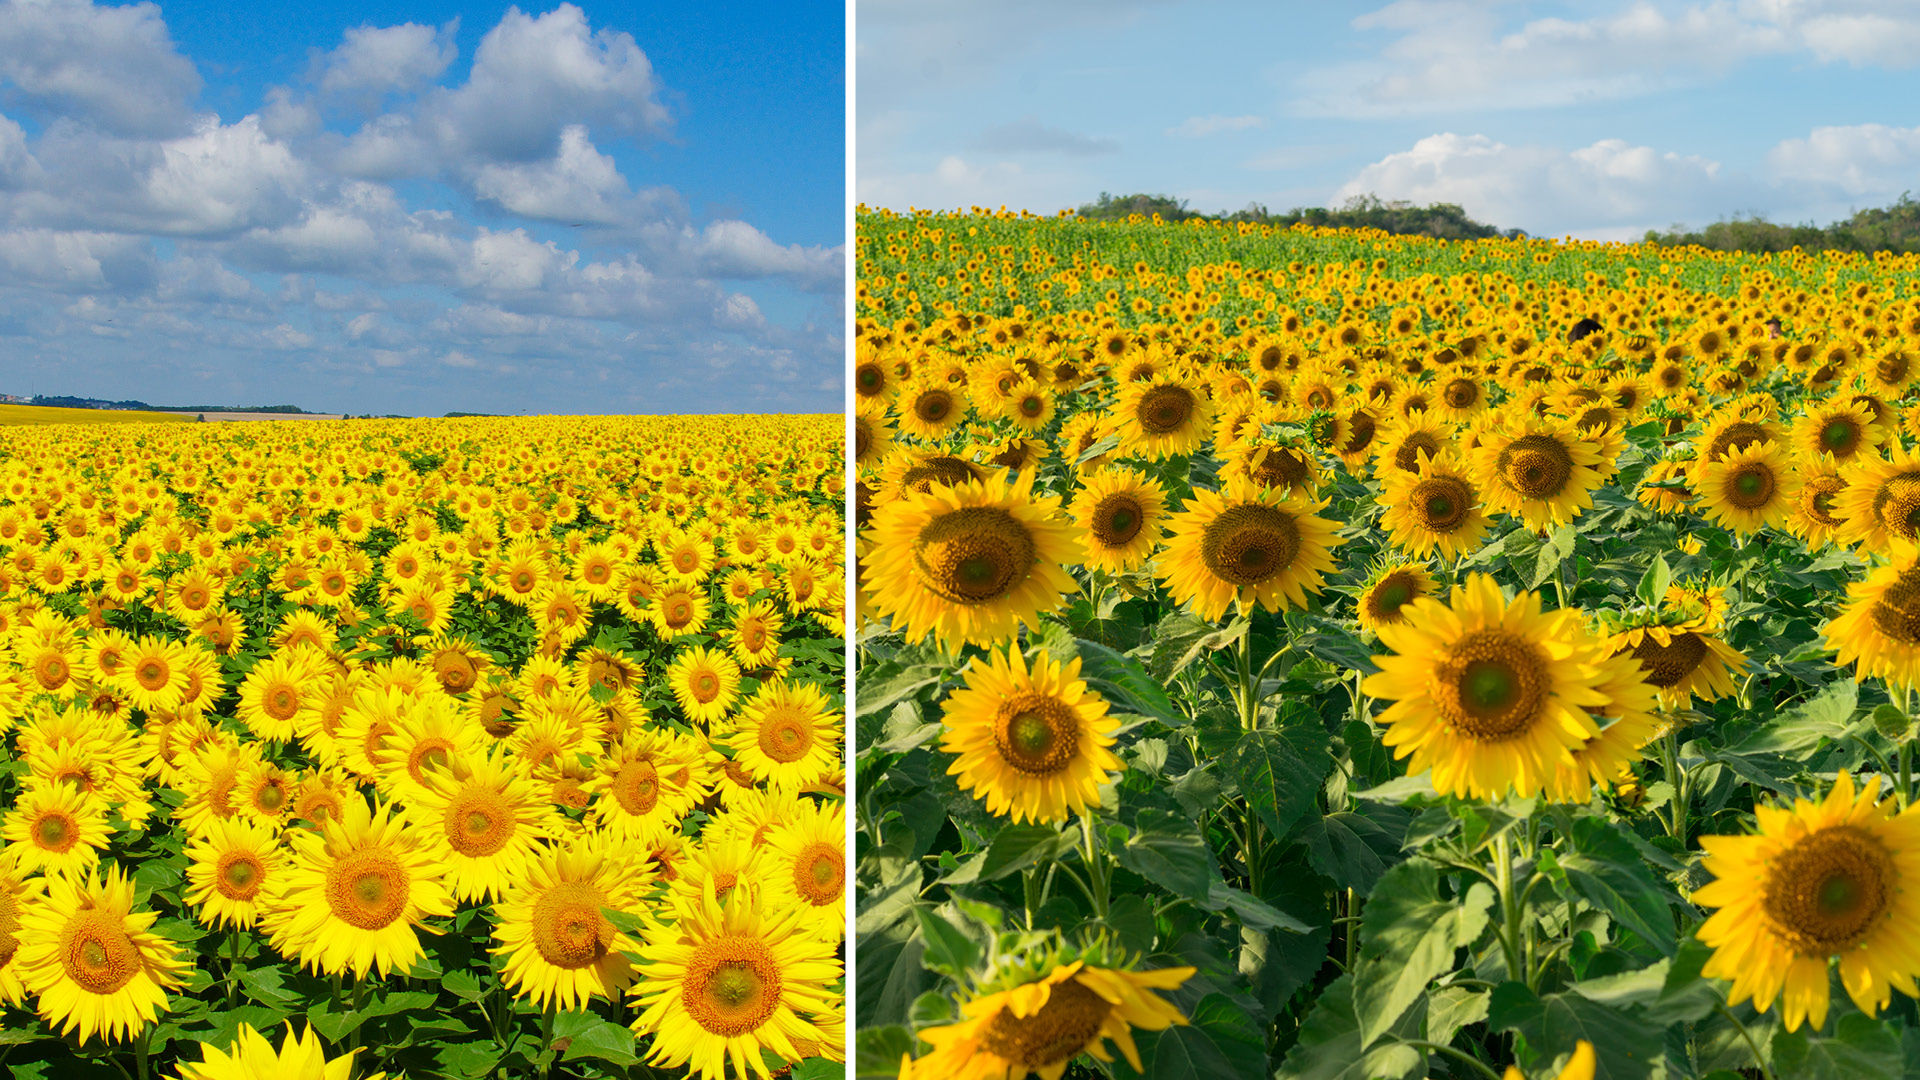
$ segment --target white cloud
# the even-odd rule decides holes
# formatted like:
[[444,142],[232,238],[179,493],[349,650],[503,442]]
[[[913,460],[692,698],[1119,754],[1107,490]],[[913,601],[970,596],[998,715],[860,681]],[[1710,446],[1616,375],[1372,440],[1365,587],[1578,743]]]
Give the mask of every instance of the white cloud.
[[145,195],[152,231],[180,235],[204,235],[225,233],[292,216],[299,206],[299,194],[306,181],[306,170],[286,146],[265,136],[257,117],[249,116],[234,125],[222,125],[208,117],[192,136],[161,144],[161,158],[145,178]]
[[472,242],[466,258],[457,271],[458,281],[465,286],[497,291],[529,291],[538,290],[578,261],[578,253],[561,251],[552,241],[540,242],[530,237],[524,229],[496,232],[482,227]]
[[99,7],[82,0],[5,0],[0,3],[0,83],[32,112],[83,120],[117,135],[168,135],[184,129],[190,117],[189,102],[200,90],[200,78],[192,63],[176,51],[157,4],[139,3],[116,7]]
[[36,228],[0,232],[0,283],[44,288],[59,292],[85,292],[89,291],[130,292],[151,285],[155,276],[151,243],[143,238],[103,233],[62,231]]
[[838,291],[844,285],[844,248],[777,244],[758,229],[744,221],[725,220],[709,223],[692,245],[703,274],[720,277],[749,278],[783,276],[805,286],[831,291]]
[[1179,125],[1166,129],[1165,134],[1172,137],[1199,138],[1227,132],[1240,132],[1259,128],[1265,125],[1265,118],[1255,115],[1226,116],[1214,114],[1188,118]]
[[343,44],[320,58],[321,74],[318,82],[323,91],[339,93],[364,92],[375,94],[413,89],[437,80],[458,55],[453,37],[458,20],[440,28],[412,23],[383,27],[363,25],[345,30]]
[[1808,137],[1783,140],[1766,157],[1771,171],[1780,179],[1830,189],[1848,196],[1882,199],[1916,186],[1915,175],[1920,172],[1920,127],[1900,128],[1877,124],[1815,128]]
[[617,204],[628,196],[628,186],[611,158],[599,152],[589,140],[586,127],[572,124],[562,131],[558,152],[552,159],[526,164],[483,164],[472,182],[477,195],[513,213],[536,220],[612,224],[622,219]]
[[1423,138],[1408,150],[1391,154],[1366,167],[1336,192],[1336,202],[1364,194],[1419,204],[1456,203],[1478,220],[1539,234],[1626,237],[1694,216],[1721,213],[1743,185],[1726,181],[1717,162],[1608,139],[1571,151],[1542,146],[1510,146],[1484,136],[1444,133]]

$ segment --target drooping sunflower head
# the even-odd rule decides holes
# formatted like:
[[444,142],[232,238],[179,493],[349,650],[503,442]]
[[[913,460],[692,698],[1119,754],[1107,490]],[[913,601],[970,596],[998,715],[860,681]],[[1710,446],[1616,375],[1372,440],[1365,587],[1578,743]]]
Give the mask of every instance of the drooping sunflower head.
[[1663,702],[1674,707],[1684,707],[1693,696],[1709,702],[1735,693],[1734,678],[1746,669],[1748,658],[1717,635],[1712,617],[1701,604],[1684,602],[1617,614],[1608,613],[1603,619],[1609,649],[1614,655],[1629,657],[1640,666],[1642,679],[1657,690]]
[[1787,523],[1789,529],[1806,540],[1810,549],[1819,550],[1831,542],[1845,522],[1837,514],[1836,499],[1848,487],[1848,480],[1830,456],[1822,455],[1812,458],[1801,458],[1794,464],[1802,483]]

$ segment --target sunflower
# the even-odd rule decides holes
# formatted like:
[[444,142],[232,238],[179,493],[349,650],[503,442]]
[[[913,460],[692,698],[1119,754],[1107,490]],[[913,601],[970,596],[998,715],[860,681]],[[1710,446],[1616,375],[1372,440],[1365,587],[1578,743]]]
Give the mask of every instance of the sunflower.
[[1481,504],[1478,487],[1454,455],[1449,454],[1421,460],[1417,473],[1389,469],[1382,478],[1383,490],[1379,498],[1384,508],[1380,524],[1386,529],[1389,542],[1415,556],[1424,556],[1437,549],[1445,558],[1456,559],[1480,546],[1491,524]]
[[1591,492],[1603,482],[1600,446],[1563,421],[1531,419],[1491,430],[1485,443],[1470,451],[1469,462],[1477,477],[1488,509],[1521,518],[1529,529],[1539,530],[1569,522],[1592,504]]
[[289,741],[296,737],[301,710],[317,707],[323,687],[316,685],[323,654],[309,647],[282,650],[253,666],[240,686],[237,714],[253,733],[262,739],[279,742]]
[[803,799],[790,817],[767,832],[766,847],[770,869],[767,900],[773,910],[806,909],[814,916],[811,925],[817,933],[836,941],[844,934],[846,898],[846,820],[844,803],[823,804]]
[[1420,464],[1425,459],[1441,456],[1455,449],[1455,443],[1446,426],[1436,420],[1429,419],[1421,412],[1385,425],[1374,443],[1373,465],[1376,478],[1383,478],[1388,471],[1418,472]]
[[1014,821],[1056,822],[1100,803],[1099,786],[1124,767],[1110,749],[1118,721],[1107,714],[1107,702],[1080,678],[1080,658],[1061,663],[1042,653],[1031,668],[1017,645],[990,651],[983,664],[977,657],[964,672],[965,686],[954,691],[944,704],[942,750],[958,756],[946,771],[957,777],[960,788],[982,796],[991,814],[1011,816]]
[[780,634],[784,627],[784,622],[778,610],[770,603],[763,601],[749,601],[735,613],[732,625],[725,630],[722,635],[734,657],[749,668],[765,666],[772,663],[779,655]]
[[1656,711],[1657,699],[1656,689],[1645,681],[1640,663],[1630,655],[1616,655],[1600,661],[1599,688],[1609,698],[1608,705],[1590,707],[1589,714],[1601,727],[1598,735],[1583,742],[1573,753],[1572,765],[1563,765],[1547,788],[1548,794],[1555,801],[1578,804],[1588,802],[1596,785],[1605,791],[1633,778],[1628,766],[1642,758],[1641,750],[1661,732],[1661,715]]
[[902,431],[929,442],[940,440],[965,419],[969,409],[969,402],[964,385],[930,380],[911,381],[894,400],[893,407]]
[[25,987],[20,977],[19,952],[19,933],[24,917],[43,900],[47,879],[37,876],[28,876],[5,851],[0,851],[0,1007],[19,1004],[24,999]]
[[1856,680],[1879,676],[1894,688],[1910,689],[1920,685],[1920,563],[1910,554],[1900,562],[1878,567],[1863,581],[1848,585],[1848,606],[1822,629],[1829,646],[1837,650],[1836,665],[1856,664]]
[[1377,719],[1387,729],[1381,741],[1409,760],[1409,774],[1431,770],[1438,792],[1472,798],[1498,798],[1515,789],[1524,797],[1543,790],[1561,768],[1574,764],[1573,751],[1601,733],[1590,713],[1611,704],[1600,686],[1602,649],[1582,625],[1578,611],[1564,609],[1543,615],[1538,594],[1525,593],[1507,602],[1489,575],[1474,574],[1443,603],[1432,598],[1410,604],[1405,622],[1380,626],[1377,633],[1392,653],[1374,658],[1381,670],[1362,683],[1365,694],[1394,702]]
[[1305,606],[1307,593],[1321,591],[1323,575],[1335,567],[1329,549],[1340,542],[1334,535],[1334,523],[1313,515],[1320,505],[1234,478],[1223,492],[1196,489],[1192,499],[1172,520],[1172,534],[1156,570],[1179,603],[1191,602],[1195,614],[1208,621],[1217,619],[1231,606],[1245,614],[1257,603],[1272,612],[1283,606]]
[[[326,1059],[324,1042],[309,1026],[304,1036],[295,1033],[290,1022],[278,1052],[265,1037],[243,1021],[224,1052],[208,1043],[200,1043],[202,1061],[182,1062],[177,1066],[179,1080],[346,1080],[353,1075],[353,1050],[333,1059]],[[385,1072],[367,1075],[361,1080],[385,1080]]]
[[414,928],[426,917],[452,915],[453,903],[445,884],[448,867],[433,860],[423,843],[384,807],[372,809],[360,798],[349,798],[338,817],[329,815],[319,832],[297,831],[291,835],[292,851],[280,903],[270,910],[264,923],[275,950],[319,972],[337,975],[351,970],[357,978],[408,970],[424,955]]
[[197,908],[204,923],[241,929],[252,928],[272,904],[281,881],[285,859],[275,828],[255,822],[235,818],[212,821],[204,833],[193,837],[188,850],[187,889],[182,899]]
[[1203,445],[1211,426],[1211,403],[1202,391],[1178,376],[1164,374],[1124,384],[1113,407],[1120,443],[1118,452],[1124,456],[1137,456],[1152,460],[1191,454]]
[[180,704],[184,691],[185,651],[180,644],[157,638],[142,638],[127,654],[112,681],[114,686],[136,708],[149,713],[164,711]]
[[1798,496],[1787,524],[1789,530],[1805,539],[1810,550],[1819,550],[1831,542],[1844,523],[1835,510],[1836,497],[1848,486],[1848,481],[1829,456],[1823,455],[1809,459],[1804,458],[1795,463],[1801,483]]
[[711,724],[724,719],[737,700],[740,677],[740,669],[726,653],[701,646],[694,646],[680,651],[664,673],[675,698],[688,718],[703,724]]
[[446,768],[428,770],[421,785],[409,791],[405,811],[410,823],[419,828],[432,857],[448,869],[447,883],[457,901],[495,899],[521,875],[541,842],[559,831],[558,813],[532,779],[513,769],[502,751],[492,749],[453,755]]
[[843,736],[841,714],[834,710],[818,685],[777,678],[761,686],[743,706],[727,743],[739,762],[776,793],[797,793],[839,762],[838,744]]
[[654,1036],[648,1062],[677,1070],[683,1067],[707,1080],[725,1080],[729,1059],[738,1078],[752,1072],[768,1080],[772,1075],[761,1053],[766,1049],[791,1063],[804,1055],[796,1043],[818,1046],[825,1036],[807,1016],[829,1013],[837,997],[832,986],[843,974],[836,943],[806,931],[806,913],[796,908],[776,914],[733,897],[723,906],[709,889],[698,906],[681,910],[675,923],[652,926],[640,951],[639,977],[630,995],[640,1014],[631,1024],[635,1032]]
[[1697,457],[1703,462],[1715,461],[1729,454],[1757,444],[1783,442],[1783,436],[1780,425],[1767,416],[1736,406],[1729,406],[1718,409],[1695,444]]
[[1813,402],[1794,423],[1791,430],[1791,443],[1796,453],[1809,458],[1826,454],[1843,464],[1863,454],[1873,457],[1887,437],[1887,431],[1875,422],[1874,414],[1863,404],[1845,400]]
[[583,792],[592,798],[593,816],[598,828],[619,837],[638,839],[675,829],[705,795],[709,752],[700,741],[666,730],[635,728],[594,762],[595,775],[583,785]]
[[1871,552],[1884,552],[1896,541],[1910,545],[1920,541],[1920,457],[1895,444],[1889,458],[1868,457],[1859,459],[1841,473],[1848,485],[1833,498],[1831,513],[1843,523],[1837,533],[1842,540]]
[[504,984],[544,1009],[568,1011],[585,1008],[592,999],[613,1000],[631,983],[635,972],[627,954],[638,952],[639,945],[609,923],[601,910],[634,911],[641,907],[639,892],[648,875],[631,852],[598,841],[543,848],[512,881],[495,909],[494,954],[503,958]]
[[1785,526],[1798,497],[1800,481],[1780,443],[1757,442],[1700,463],[1692,477],[1707,518],[1739,535],[1751,534],[1768,525]]
[[1842,986],[1861,1011],[1872,1017],[1889,1004],[1893,988],[1914,996],[1920,957],[1910,945],[1911,927],[1920,924],[1920,806],[1895,814],[1892,803],[1879,800],[1877,781],[1856,793],[1851,775],[1842,770],[1824,801],[1796,799],[1791,807],[1756,806],[1757,834],[1700,837],[1704,866],[1716,879],[1693,894],[1694,903],[1717,910],[1701,926],[1698,937],[1715,951],[1701,971],[1705,976],[1731,979],[1730,1004],[1749,1000],[1763,1013],[1779,998],[1787,1031],[1794,1031],[1806,1020],[1816,1030],[1824,1026],[1829,1004],[1829,960],[1838,958]]
[[1118,574],[1144,564],[1163,534],[1166,500],[1163,484],[1123,466],[1082,473],[1083,488],[1076,494],[1070,510],[1082,532],[1086,566]]
[[1178,990],[1198,969],[1178,966],[1138,972],[1119,965],[1099,966],[1053,953],[1011,967],[960,1005],[960,1022],[918,1030],[917,1036],[935,1049],[901,1070],[902,1080],[1017,1080],[1037,1073],[1043,1080],[1059,1080],[1074,1059],[1084,1053],[1106,1063],[1114,1060],[1105,1043],[1114,1042],[1136,1072],[1145,1072],[1131,1031],[1158,1031],[1188,1023],[1177,1007],[1150,991]]
[[0,839],[6,840],[6,850],[23,869],[41,870],[51,874],[75,875],[94,867],[110,839],[102,799],[85,793],[72,783],[55,783],[28,789],[17,799],[0,826]]
[[1684,512],[1694,500],[1695,494],[1687,478],[1695,463],[1682,459],[1663,459],[1650,466],[1635,493],[1636,500],[1656,513],[1665,514],[1678,514]]
[[158,913],[133,911],[135,884],[115,865],[103,876],[90,870],[84,878],[55,875],[47,879],[45,899],[22,912],[15,965],[23,985],[38,997],[37,1010],[42,1019],[82,1043],[96,1034],[110,1040],[126,1038],[155,1021],[167,1005],[166,989],[180,986],[189,965],[176,943],[151,931]]
[[965,643],[991,643],[1014,635],[1020,623],[1038,627],[1040,614],[1056,609],[1076,585],[1060,564],[1077,560],[1082,552],[1071,525],[1059,519],[1059,498],[1032,496],[1033,471],[1026,471],[1010,482],[1003,473],[983,481],[937,488],[877,507],[871,531],[874,545],[863,563],[876,615],[892,617],[910,642],[918,643],[932,633],[946,649]]
[[1635,615],[1613,628],[1605,643],[1615,655],[1629,656],[1640,665],[1645,681],[1657,689],[1663,702],[1672,707],[1685,707],[1693,696],[1709,702],[1735,693],[1734,677],[1747,667],[1747,657],[1710,631],[1703,611],[1667,609]]
[[1357,618],[1363,629],[1376,630],[1381,625],[1404,622],[1406,617],[1405,606],[1416,600],[1437,595],[1437,584],[1424,563],[1386,562],[1374,568],[1362,582],[1357,597]]

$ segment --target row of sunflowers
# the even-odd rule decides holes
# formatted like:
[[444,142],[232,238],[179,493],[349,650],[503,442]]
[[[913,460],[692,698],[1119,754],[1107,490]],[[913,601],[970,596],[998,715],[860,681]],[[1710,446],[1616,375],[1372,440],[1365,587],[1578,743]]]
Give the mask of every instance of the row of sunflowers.
[[1920,670],[1920,351],[1913,259],[1791,252],[1776,256],[1524,240],[1449,243],[1371,233],[862,210],[856,231],[856,1072],[906,1077],[1217,1076],[1368,1080],[1422,1077],[1908,1077],[1920,1051],[1920,809],[1913,808],[1913,687]]
[[18,1077],[437,1076],[838,1075],[844,1055],[844,463],[838,417],[625,417],[0,428],[0,1069]]

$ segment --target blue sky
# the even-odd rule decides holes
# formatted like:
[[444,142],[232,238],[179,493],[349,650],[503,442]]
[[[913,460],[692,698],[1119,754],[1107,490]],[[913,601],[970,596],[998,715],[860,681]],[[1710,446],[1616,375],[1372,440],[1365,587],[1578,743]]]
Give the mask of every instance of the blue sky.
[[135,398],[158,404],[297,404],[313,410],[364,413],[838,411],[844,382],[845,8],[825,3],[733,2],[645,6],[621,3],[260,5],[177,1],[116,6],[75,0],[0,0],[0,392]]
[[1188,3],[1117,0],[860,0],[856,28],[856,198],[876,206],[948,208],[981,205],[1051,211],[1092,201],[1100,192],[1172,194],[1201,211],[1338,205],[1356,194],[1462,205],[1478,219],[1538,235],[1637,240],[1648,229],[1754,213],[1782,222],[1828,221],[1920,189],[1920,5],[1906,0],[1738,0],[1570,3],[1428,0],[1388,3]]

